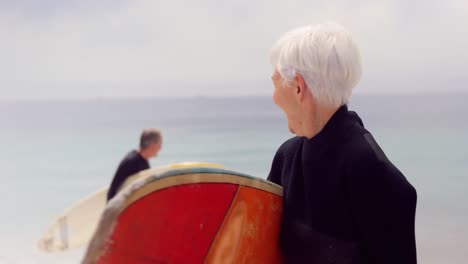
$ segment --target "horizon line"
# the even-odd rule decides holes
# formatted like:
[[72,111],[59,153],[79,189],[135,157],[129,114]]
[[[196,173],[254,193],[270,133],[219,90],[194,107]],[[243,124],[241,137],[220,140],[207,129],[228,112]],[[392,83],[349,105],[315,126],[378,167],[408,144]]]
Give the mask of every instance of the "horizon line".
[[[251,94],[229,95],[213,95],[201,94],[199,95],[185,95],[145,96],[90,96],[68,97],[31,98],[0,98],[0,103],[22,103],[45,102],[43,103],[52,102],[80,102],[87,101],[85,102],[94,101],[126,101],[124,100],[135,101],[160,100],[192,99],[216,99],[239,98],[248,98],[271,97],[273,94]],[[448,95],[468,95],[468,91],[458,90],[454,90],[450,91],[427,91],[423,92],[419,91],[399,92],[355,92],[352,96],[364,97],[371,96],[425,96]]]

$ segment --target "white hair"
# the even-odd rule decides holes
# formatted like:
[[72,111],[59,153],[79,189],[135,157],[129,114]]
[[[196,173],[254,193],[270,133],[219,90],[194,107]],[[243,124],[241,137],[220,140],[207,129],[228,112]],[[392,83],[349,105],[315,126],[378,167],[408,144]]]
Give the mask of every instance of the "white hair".
[[347,103],[353,89],[357,84],[361,76],[361,61],[359,51],[349,32],[340,25],[333,23],[324,23],[326,24],[311,25],[298,28],[286,33],[273,47],[270,54],[271,63],[285,80],[289,82],[293,80],[297,74],[301,75],[314,97],[319,103],[324,105],[339,106]]

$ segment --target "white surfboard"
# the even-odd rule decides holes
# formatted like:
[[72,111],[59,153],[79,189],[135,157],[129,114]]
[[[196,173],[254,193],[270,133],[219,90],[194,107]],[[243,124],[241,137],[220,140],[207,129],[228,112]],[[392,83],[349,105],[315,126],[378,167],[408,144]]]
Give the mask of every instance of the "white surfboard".
[[[43,236],[39,239],[38,244],[39,249],[46,252],[58,252],[78,248],[87,244],[90,240],[94,233],[103,211],[106,205],[108,187],[105,187],[87,196],[65,211],[53,220],[51,224]],[[224,168],[218,164],[199,162],[182,162],[143,171],[128,178],[123,185],[122,189],[129,185],[130,182],[158,173],[164,170],[179,168],[200,167]]]

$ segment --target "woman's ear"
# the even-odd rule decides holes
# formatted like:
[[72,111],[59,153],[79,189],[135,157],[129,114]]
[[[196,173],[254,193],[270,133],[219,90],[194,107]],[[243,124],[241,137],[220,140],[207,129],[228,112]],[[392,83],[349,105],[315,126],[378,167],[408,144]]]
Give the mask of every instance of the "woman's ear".
[[304,100],[304,99],[307,86],[303,78],[300,74],[296,74],[295,80],[296,88],[296,95],[300,103],[301,102]]

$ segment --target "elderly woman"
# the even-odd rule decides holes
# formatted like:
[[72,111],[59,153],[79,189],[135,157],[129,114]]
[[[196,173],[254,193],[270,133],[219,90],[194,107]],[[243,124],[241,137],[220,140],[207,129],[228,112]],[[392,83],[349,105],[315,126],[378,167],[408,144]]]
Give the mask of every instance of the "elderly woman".
[[271,50],[271,59],[274,69],[272,80],[275,88],[273,98],[275,104],[283,110],[287,117],[289,130],[296,135],[281,145],[274,158],[268,179],[284,187],[284,211],[281,232],[281,249],[287,263],[336,263],[397,264],[416,263],[416,251],[414,227],[416,204],[416,191],[403,175],[388,159],[356,113],[348,110],[347,104],[353,89],[360,79],[361,67],[359,51],[350,34],[341,26],[334,24],[321,24],[298,28],[284,35]]

